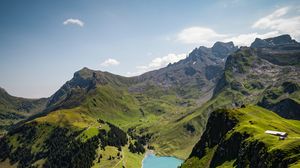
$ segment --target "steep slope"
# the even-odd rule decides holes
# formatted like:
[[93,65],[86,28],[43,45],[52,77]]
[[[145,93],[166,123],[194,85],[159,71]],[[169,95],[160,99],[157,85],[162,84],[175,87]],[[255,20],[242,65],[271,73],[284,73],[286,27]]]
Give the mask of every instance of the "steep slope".
[[[191,150],[194,142],[196,135],[200,135],[204,121],[194,123],[193,127],[198,128],[195,132],[191,133],[184,127],[189,124],[186,121],[178,123],[177,120],[185,116],[211,97],[212,89],[220,75],[224,65],[224,57],[237,49],[232,43],[225,43],[217,42],[213,49],[202,47],[198,48],[191,52],[187,58],[183,60],[156,71],[149,72],[137,77],[127,78],[113,75],[105,72],[93,71],[85,68],[76,73],[71,81],[67,83],[68,87],[63,86],[51,99],[55,100],[62,90],[68,90],[72,85],[75,90],[82,88],[80,84],[75,84],[83,79],[90,84],[88,88],[93,89],[83,89],[83,96],[79,96],[81,99],[81,106],[88,110],[93,117],[97,117],[110,122],[119,126],[125,131],[129,129],[133,130],[138,134],[152,134],[151,145],[155,146],[161,154],[174,155],[184,158],[188,152],[180,150],[185,149]],[[194,141],[180,146],[175,145],[186,139],[178,140],[172,131],[177,130],[188,139],[194,138]],[[222,49],[227,52],[222,55],[216,53]],[[67,98],[66,101],[77,100],[73,98]],[[64,101],[63,105],[67,105]]]
[[[202,132],[205,122],[205,118],[198,120],[188,117],[200,106],[210,98],[215,85],[222,73],[227,56],[237,49],[232,43],[217,42],[212,48],[201,47],[196,49],[185,59],[161,69],[146,73],[140,76],[128,78],[112,74],[107,72],[95,71],[85,68],[75,73],[73,78],[61,87],[55,94],[50,97],[45,110],[41,113],[33,116],[24,123],[20,123],[2,139],[1,144],[5,150],[0,155],[3,164],[15,164],[26,167],[32,165],[46,166],[53,164],[59,166],[72,167],[83,159],[87,159],[88,164],[82,167],[98,166],[111,167],[115,166],[140,167],[144,145],[148,145],[159,154],[176,156],[182,158],[186,158]],[[89,158],[77,158],[79,150],[85,155],[94,155]],[[122,143],[114,144],[113,139],[109,139],[110,135],[117,139],[122,139]],[[71,145],[76,147],[67,150],[66,155],[61,154],[65,147]],[[70,163],[61,163],[64,157],[71,159]],[[119,134],[112,134],[108,131],[113,128]],[[59,142],[54,140],[63,134],[65,134]],[[19,151],[25,151],[26,155],[18,156]],[[88,151],[80,147],[88,147]],[[104,134],[109,140],[103,139]],[[125,143],[123,134],[127,138]],[[48,152],[55,150],[54,154]]]
[[[186,167],[190,168],[195,167],[263,167],[288,167],[288,165],[296,166],[297,162],[300,158],[299,154],[300,150],[300,143],[299,139],[300,135],[300,121],[290,120],[282,118],[274,113],[265,109],[255,106],[248,106],[244,108],[221,110],[216,111],[212,113],[208,121],[205,132],[203,134],[200,141],[195,146],[190,156],[181,167]],[[279,140],[278,136],[270,135],[265,133],[266,130],[274,130],[288,133],[288,137],[284,140]]]
[[122,87],[127,86],[133,82],[131,78],[127,78],[112,74],[107,72],[95,71],[91,70],[87,68],[84,68],[79,71],[75,73],[72,79],[65,84],[55,93],[51,96],[47,105],[47,107],[51,107],[55,109],[62,108],[70,108],[75,107],[81,104],[81,103],[88,94],[87,95],[88,92],[93,90],[98,86],[105,85],[109,84],[115,87]]
[[[221,79],[218,83],[214,91],[214,97],[218,97],[220,95],[233,94],[232,102],[239,107],[241,104],[256,103],[261,106],[272,110],[285,118],[300,119],[299,106],[300,108],[299,99],[300,92],[299,91],[300,78],[299,80],[300,70],[298,65],[300,56],[300,44],[292,40],[284,43],[280,40],[282,36],[265,40],[273,42],[271,47],[250,48],[246,47],[241,48],[235,53],[228,57],[225,67],[225,71]],[[252,46],[258,46],[255,41]],[[277,45],[277,41],[282,42]],[[284,36],[284,40],[288,36]],[[290,62],[288,64],[282,62]]]
[[[299,43],[292,39],[287,35],[262,40],[258,39],[249,47],[243,47],[238,50],[227,58],[224,72],[215,89],[213,97],[210,101],[206,103],[207,107],[205,110],[209,110],[217,108],[223,108],[210,114],[205,131],[198,142],[193,149],[191,154],[182,167],[276,167],[299,166],[299,149],[300,144],[298,140],[299,136],[299,122],[287,119],[299,119],[300,115],[299,110],[300,95],[299,88],[300,81],[299,80],[300,71],[299,66]],[[290,138],[283,141],[278,140],[278,137],[268,135],[263,132],[268,129],[287,132]],[[272,112],[256,106],[246,106],[246,108],[233,109],[239,107],[244,107],[244,104],[256,104],[274,111],[278,116]]]
[[48,99],[47,98],[37,99],[28,99],[16,97],[9,95],[4,89],[0,88],[0,135],[6,131],[9,127],[17,122],[25,119],[32,115],[33,115],[44,110]]
[[[209,91],[212,89],[222,73],[227,56],[237,50],[237,47],[231,42],[225,43],[221,42],[217,42],[212,48],[208,48],[202,46],[193,50],[188,56],[187,58],[176,63],[170,64],[166,67],[158,70],[146,73],[138,77],[138,80],[142,82],[138,85],[139,89],[147,84],[153,84],[165,89],[172,89],[180,96],[187,98],[198,98],[198,96]],[[135,87],[131,88],[136,91]]]
[[299,67],[300,61],[300,56],[299,58],[300,50],[300,44],[296,41],[292,39],[289,35],[282,35],[277,37],[265,39],[263,40],[258,38],[251,44],[251,48],[256,48],[259,56],[265,59],[274,64],[279,65],[298,65]]

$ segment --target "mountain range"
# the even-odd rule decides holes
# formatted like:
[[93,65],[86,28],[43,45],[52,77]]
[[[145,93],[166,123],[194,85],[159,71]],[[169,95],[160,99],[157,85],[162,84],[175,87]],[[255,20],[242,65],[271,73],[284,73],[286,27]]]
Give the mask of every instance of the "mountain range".
[[[0,89],[0,116],[2,136],[0,140],[0,166],[14,167],[140,167],[145,150],[155,150],[157,155],[175,156],[182,159],[186,159],[181,167],[286,167],[290,165],[296,166],[300,164],[299,159],[300,142],[296,139],[300,134],[300,92],[299,88],[300,78],[300,44],[288,35],[282,35],[277,37],[265,39],[257,39],[248,47],[237,47],[231,42],[217,42],[210,48],[202,46],[193,50],[186,58],[163,68],[132,77],[124,77],[107,72],[97,71],[85,68],[75,72],[73,78],[67,82],[56,92],[48,98],[38,99],[29,99],[19,98],[9,95],[4,89]],[[263,134],[266,129],[271,129],[286,132],[292,137],[280,142],[277,137]]]

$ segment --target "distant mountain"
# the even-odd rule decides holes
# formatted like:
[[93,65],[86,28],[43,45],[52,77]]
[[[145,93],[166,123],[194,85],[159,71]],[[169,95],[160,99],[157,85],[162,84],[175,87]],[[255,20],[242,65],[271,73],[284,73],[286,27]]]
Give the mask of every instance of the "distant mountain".
[[[217,42],[212,48],[200,47],[193,50],[185,59],[161,69],[153,71],[134,77],[124,77],[105,72],[92,70],[84,68],[76,72],[73,77],[48,99],[44,110],[15,126],[0,143],[0,147],[7,149],[4,153],[0,154],[0,159],[9,158],[11,165],[19,161],[19,166],[34,165],[54,165],[61,166],[64,156],[60,153],[68,151],[63,147],[71,144],[91,147],[90,151],[80,148],[74,148],[74,150],[82,150],[82,155],[89,155],[91,151],[96,157],[90,157],[87,161],[89,165],[106,166],[105,161],[98,157],[112,156],[117,161],[122,158],[112,154],[120,150],[129,157],[136,159],[124,162],[127,167],[141,164],[142,153],[144,149],[143,145],[147,144],[161,154],[172,155],[185,159],[195,143],[202,132],[205,121],[205,117],[200,120],[194,119],[193,115],[195,110],[211,98],[213,89],[223,73],[226,57],[237,50],[232,42],[227,43]],[[20,137],[13,147],[6,148],[14,137]],[[112,129],[129,138],[124,143],[124,138],[119,137],[119,134],[113,135]],[[16,156],[19,150],[31,151],[21,156]],[[115,140],[122,139],[122,143],[117,143],[109,136],[115,136]],[[68,159],[79,161],[78,159],[68,155]],[[27,139],[39,139],[39,141],[27,141]],[[50,147],[51,144],[57,146],[57,150]],[[100,149],[96,150],[92,144],[96,144]],[[61,136],[60,142],[53,140]],[[179,135],[184,135],[184,138],[178,139]],[[39,161],[46,159],[46,163]],[[50,150],[56,152],[46,153]],[[56,157],[56,161],[50,159]],[[60,131],[64,136],[59,135]],[[113,164],[113,161],[106,164]]]
[[299,43],[295,40],[294,40],[289,36],[291,35],[281,35],[276,37],[264,39],[256,38],[254,42],[251,44],[251,48],[271,48],[283,46],[288,47],[295,46],[299,46]]
[[[262,47],[258,48],[246,47],[241,48],[235,53],[228,57],[225,67],[225,71],[221,79],[218,83],[214,91],[214,96],[230,92],[233,96],[232,98],[233,102],[239,106],[244,103],[256,103],[261,106],[267,108],[276,112],[284,118],[300,119],[300,113],[298,109],[300,108],[299,97],[300,92],[299,88],[300,78],[299,80],[300,72],[300,68],[298,65],[300,62],[300,44],[291,39],[286,35],[264,40],[263,41],[269,42],[275,45],[270,47]],[[280,43],[280,47],[276,45]]]
[[85,98],[88,94],[87,93],[92,91],[98,87],[96,86],[110,85],[114,87],[124,88],[128,88],[129,91],[133,93],[144,93],[154,87],[159,87],[159,89],[167,92],[170,91],[174,91],[180,97],[198,99],[201,95],[211,91],[217,81],[220,77],[224,68],[225,59],[230,54],[237,50],[237,47],[231,42],[226,43],[218,42],[211,48],[201,47],[195,49],[189,54],[187,58],[176,63],[170,64],[166,67],[161,69],[152,71],[135,77],[124,77],[112,74],[108,72],[96,71],[86,68],[84,68],[75,73],[73,78],[61,87],[55,94],[50,97],[47,107],[51,107],[52,109],[63,108],[70,108],[78,106]]
[[[300,158],[298,157],[300,143],[293,138],[300,136],[300,132],[299,121],[294,121],[300,119],[300,93],[299,86],[300,82],[299,75],[300,77],[299,61],[300,53],[299,43],[292,39],[287,35],[262,40],[257,38],[251,47],[242,47],[234,53],[229,56],[225,64],[225,69],[221,78],[218,82],[215,88],[213,97],[208,103],[211,107],[218,106],[221,110],[213,110],[208,120],[205,131],[198,142],[194,147],[189,157],[182,166],[191,168],[196,167],[285,167],[298,167]],[[278,140],[280,137],[265,134],[265,130],[273,130],[287,132],[290,137],[283,141]],[[255,104],[261,106],[260,107],[247,104]],[[266,108],[272,111],[261,108],[262,107]]]
[[69,108],[77,106],[81,104],[81,103],[88,94],[87,93],[97,88],[97,86],[104,85],[112,85],[116,87],[128,86],[134,82],[129,78],[123,77],[106,72],[96,71],[91,70],[87,68],[83,68],[75,73],[72,79],[64,84],[60,89],[51,96],[47,105],[47,107],[64,108]]
[[[236,51],[237,47],[231,42],[226,43],[220,42],[216,42],[214,46],[211,48],[204,47],[202,46],[193,50],[187,57],[187,58],[173,64],[169,64],[167,67],[157,70],[146,73],[138,77],[139,83],[143,83],[138,85],[139,88],[144,85],[151,83],[156,85],[160,87],[168,89],[173,88],[178,95],[187,98],[198,98],[202,94],[209,92],[214,86],[216,82],[220,77],[224,68],[224,64],[226,59],[228,55]],[[137,90],[135,86],[134,85],[133,90]]]
[[[43,110],[14,126],[0,141],[0,148],[5,150],[0,151],[0,164],[11,165],[16,164],[21,167],[38,166],[55,167],[73,167],[84,161],[83,167],[113,167],[120,163],[125,167],[140,167],[146,145],[149,149],[155,149],[156,153],[160,155],[175,156],[183,159],[188,158],[184,165],[192,167],[199,163],[206,163],[215,166],[223,166],[237,164],[242,167],[249,164],[240,161],[258,159],[239,152],[252,150],[252,145],[249,141],[249,137],[255,136],[255,130],[246,128],[256,126],[258,130],[275,128],[277,123],[285,123],[294,130],[288,130],[283,124],[277,127],[294,135],[299,135],[297,123],[286,119],[299,119],[299,68],[299,44],[287,35],[266,39],[256,39],[252,46],[238,48],[231,42],[226,43],[220,42],[215,43],[212,48],[202,47],[196,48],[184,59],[160,69],[148,72],[137,77],[124,77],[106,72],[92,70],[84,68],[76,72],[71,80],[67,82],[53,95],[46,102]],[[278,159],[289,159],[283,164],[292,164],[294,158],[298,159],[295,151],[286,148],[292,155],[285,155],[280,152],[276,153],[267,152],[269,143],[264,143],[265,139],[255,138],[259,145],[267,145],[256,149],[265,151],[261,153],[266,155],[266,163],[277,163]],[[238,146],[238,154],[243,158],[236,158],[237,151],[229,149],[228,146]],[[294,145],[298,148],[298,144],[294,141],[286,145]],[[279,116],[260,107],[275,111]],[[245,105],[247,108],[234,109]],[[273,122],[266,126],[267,121]],[[202,139],[198,140],[203,132]],[[249,148],[240,145],[249,145]],[[251,124],[248,120],[255,121]],[[277,154],[282,155],[276,158]],[[276,143],[276,147],[281,146]]]
[[299,66],[300,62],[300,56],[299,58],[300,50],[300,43],[294,40],[288,35],[284,35],[273,38],[270,38],[262,40],[257,38],[251,45],[251,48],[255,48],[257,50],[257,54],[262,58],[263,58],[274,64],[279,65],[295,65]]
[[28,99],[16,97],[10,95],[2,88],[0,88],[0,132],[2,132],[7,129],[12,125],[21,120],[23,120],[29,117],[30,116],[42,111],[46,107],[47,99],[48,98],[36,99]]

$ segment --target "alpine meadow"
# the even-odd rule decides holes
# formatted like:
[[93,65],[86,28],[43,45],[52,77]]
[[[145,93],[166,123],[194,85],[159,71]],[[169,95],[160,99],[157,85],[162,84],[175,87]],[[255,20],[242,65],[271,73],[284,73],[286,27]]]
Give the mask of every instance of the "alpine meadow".
[[296,168],[300,166],[300,2],[295,0],[284,1],[256,0],[184,1],[169,0],[165,1],[126,1],[115,0],[69,1],[2,0],[0,6],[0,79],[0,168],[187,168]]

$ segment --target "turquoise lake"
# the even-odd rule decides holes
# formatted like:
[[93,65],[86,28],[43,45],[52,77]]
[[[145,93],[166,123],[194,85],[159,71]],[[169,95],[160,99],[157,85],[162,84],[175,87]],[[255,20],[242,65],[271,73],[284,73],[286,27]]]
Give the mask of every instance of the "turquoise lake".
[[181,164],[183,161],[174,157],[160,157],[156,156],[153,154],[149,154],[144,158],[143,163],[143,167],[141,168],[176,168],[181,165]]

